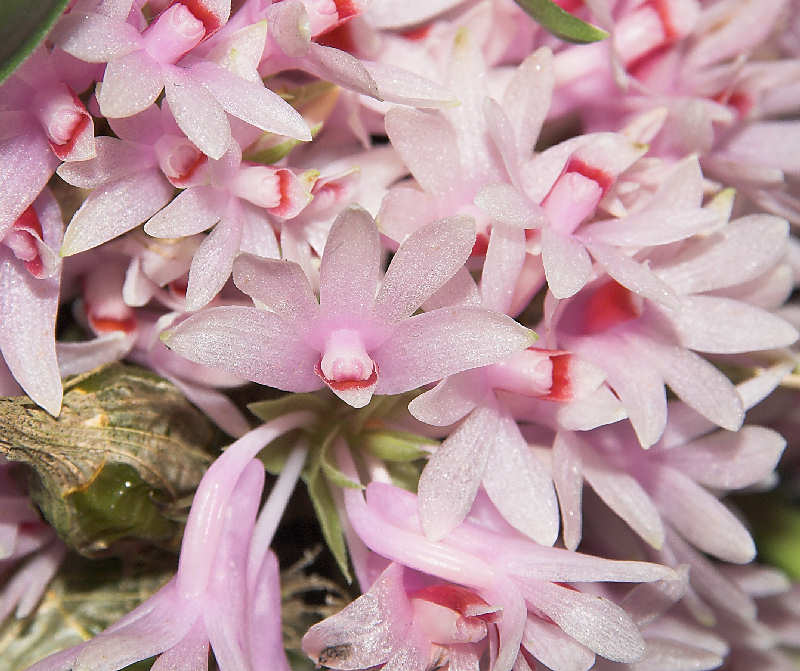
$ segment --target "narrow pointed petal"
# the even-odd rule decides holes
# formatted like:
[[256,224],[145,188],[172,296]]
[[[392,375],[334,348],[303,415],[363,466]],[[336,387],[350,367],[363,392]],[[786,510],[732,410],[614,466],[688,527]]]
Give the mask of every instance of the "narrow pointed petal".
[[731,222],[720,236],[713,238],[699,251],[683,261],[658,270],[664,280],[681,293],[698,293],[739,284],[758,277],[779,262],[786,249],[788,234],[788,224],[784,219],[766,215],[753,215]]
[[235,258],[238,252],[241,235],[240,222],[222,219],[203,241],[194,254],[190,268],[186,293],[186,311],[198,310],[208,304],[221,290],[230,276]]
[[515,132],[517,144],[521,149],[521,157],[524,161],[531,156],[551,102],[554,79],[552,60],[552,54],[549,48],[544,47],[529,55],[516,69],[503,97],[503,108],[507,113]]
[[240,377],[288,391],[310,391],[321,388],[323,384],[313,371],[320,354],[309,347],[299,338],[294,337],[292,324],[275,314],[253,308],[239,307],[212,308],[189,318],[170,331],[165,341],[169,348],[192,361],[216,368],[226,370]]
[[557,493],[562,518],[564,545],[568,550],[575,550],[580,542],[582,534],[582,492],[583,482],[582,465],[576,438],[568,431],[561,431],[556,436],[553,444],[552,455],[552,477]]
[[645,653],[646,645],[635,625],[630,618],[620,607],[605,599],[547,582],[537,582],[529,585],[525,595],[528,600],[549,617],[567,634],[596,653],[613,661],[629,663],[639,660]]
[[220,159],[227,150],[231,141],[230,127],[224,109],[204,86],[197,82],[182,67],[163,67],[163,72],[166,100],[178,125],[192,143],[212,159]]
[[160,238],[175,238],[193,235],[205,231],[219,221],[221,212],[224,207],[224,199],[212,186],[199,186],[184,190],[167,205],[152,217],[145,225],[145,232],[149,235]]
[[380,242],[377,228],[369,213],[358,207],[349,207],[337,217],[328,235],[320,267],[320,301],[323,311],[334,313],[339,312],[370,313],[374,304],[380,269]]
[[102,114],[107,117],[114,118],[133,116],[150,106],[156,99],[163,88],[162,67],[143,51],[137,51],[112,61],[106,68],[103,81],[98,93],[97,98]]
[[451,92],[437,83],[406,70],[386,63],[361,61],[363,65],[376,84],[380,98],[384,101],[408,105],[419,108],[434,108],[453,104],[456,99]]
[[424,191],[434,194],[447,194],[452,188],[452,176],[461,173],[461,168],[455,132],[445,118],[436,113],[404,108],[391,108],[385,117],[386,131],[393,146],[398,152]]
[[467,372],[450,376],[446,378],[436,386],[413,399],[408,407],[410,413],[419,421],[436,426],[447,426],[456,422],[461,419],[478,405],[486,393],[485,384],[482,384],[480,370],[473,374]]
[[149,169],[129,178],[98,187],[90,194],[73,217],[66,231],[61,251],[62,256],[69,256],[93,248],[126,232],[141,224],[168,203],[175,190],[158,170]]
[[681,348],[668,345],[658,345],[651,341],[647,346],[651,354],[650,362],[662,375],[665,382],[678,397],[717,425],[732,431],[738,430],[744,420],[744,410],[734,386],[722,372],[697,354]]
[[700,483],[713,488],[726,489],[743,488],[754,484],[769,476],[775,468],[786,446],[786,442],[780,434],[765,427],[746,425],[737,433],[717,432],[668,451],[664,457],[667,463],[688,475]]
[[209,644],[208,638],[202,622],[198,620],[186,635],[176,644],[160,655],[151,668],[151,671],[207,671],[208,666]]
[[595,654],[562,631],[559,627],[533,615],[527,619],[523,641],[523,646],[552,671],[588,671],[593,665],[595,661]]
[[580,237],[587,241],[595,241],[615,246],[636,249],[651,246],[667,244],[685,239],[718,226],[720,219],[719,215],[713,211],[697,208],[690,210],[676,210],[671,203],[670,208],[663,210],[647,210],[621,218],[602,221],[592,223],[581,230]]
[[112,137],[97,137],[95,141],[96,157],[90,160],[63,163],[56,172],[63,180],[72,185],[87,189],[95,188],[105,183],[118,180],[126,177],[145,168],[155,165],[155,158],[151,156],[139,145]]
[[421,474],[418,487],[420,520],[426,536],[433,540],[440,540],[465,519],[469,511],[481,482],[489,454],[489,442],[486,437],[494,435],[499,420],[495,407],[480,407],[475,409],[455,431],[433,453]]
[[755,555],[755,546],[749,533],[739,520],[721,503],[711,494],[696,484],[688,477],[668,466],[661,466],[649,486],[650,492],[663,514],[686,539],[702,550],[723,560],[738,563],[746,563],[752,560]]
[[58,304],[60,276],[41,280],[32,277],[10,253],[6,252],[0,255],[0,314],[4,315],[0,328],[0,349],[7,365],[16,380],[33,400],[53,415],[58,415],[61,407],[62,389],[55,347],[55,323]]
[[638,534],[646,542],[657,549],[661,547],[664,541],[664,529],[659,512],[651,499],[636,479],[629,474],[604,465],[601,460],[584,450],[583,471],[586,481],[604,502]]
[[203,84],[213,95],[225,111],[262,130],[304,141],[311,141],[311,133],[302,116],[282,98],[262,84],[248,81],[209,61],[204,61],[195,65],[191,69],[192,77]]
[[[502,414],[491,444],[490,460],[483,478],[484,488],[492,501],[506,520],[514,527],[541,545],[551,546],[557,540],[559,529],[559,511],[552,479],[544,466],[533,453],[521,434],[516,423],[506,410]],[[537,501],[535,506],[530,505],[531,500]]]
[[671,307],[678,307],[678,299],[671,287],[660,279],[646,264],[640,263],[622,253],[610,246],[598,243],[591,243],[588,247],[592,255],[605,269],[608,274],[619,283],[640,296]]
[[450,374],[496,362],[514,352],[523,350],[535,342],[535,335],[505,315],[471,307],[455,307],[440,309],[403,320],[392,335],[373,354],[373,358],[380,366],[377,393],[386,394],[400,393],[443,378]]
[[474,221],[467,217],[451,217],[428,225],[413,234],[403,242],[393,258],[384,278],[375,302],[375,313],[388,322],[398,321],[411,315],[464,265],[472,249],[475,240]]
[[69,54],[83,61],[91,63],[105,63],[138,49],[141,42],[140,34],[135,27],[123,21],[94,13],[79,13],[75,12],[64,15],[48,37]]
[[528,229],[540,227],[546,224],[546,215],[540,206],[529,201],[512,185],[505,183],[498,183],[485,186],[480,189],[474,199],[475,204],[495,220],[509,226],[517,228]]
[[134,337],[119,331],[104,334],[95,339],[84,342],[62,342],[56,343],[56,349],[61,377],[85,372],[106,363],[120,360],[127,355],[134,343]]
[[0,236],[3,236],[25,210],[36,198],[45,186],[59,163],[43,134],[26,131],[4,140],[0,139],[0,193]]
[[483,307],[505,313],[510,313],[515,287],[525,259],[525,236],[522,230],[500,225],[492,228],[489,243],[481,277],[481,303]]
[[305,60],[312,72],[324,80],[332,82],[352,91],[380,100],[380,95],[377,85],[364,65],[348,52],[311,42],[309,46],[309,51]]
[[236,259],[233,269],[233,281],[239,289],[247,294],[266,309],[286,317],[291,320],[309,321],[315,317],[319,306],[306,277],[299,265],[290,261],[260,258],[249,254],[243,254]]
[[578,292],[587,282],[591,273],[591,260],[588,253],[582,244],[572,237],[544,228],[542,232],[542,259],[549,288],[554,295],[560,299],[568,298]]

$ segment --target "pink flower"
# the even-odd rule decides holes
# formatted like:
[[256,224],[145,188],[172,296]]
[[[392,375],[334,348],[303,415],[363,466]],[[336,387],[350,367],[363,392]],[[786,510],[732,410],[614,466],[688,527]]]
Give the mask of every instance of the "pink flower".
[[473,307],[450,307],[410,316],[464,264],[474,241],[472,223],[462,218],[447,219],[422,229],[402,244],[379,285],[381,245],[373,219],[361,209],[350,207],[341,214],[330,231],[320,267],[320,303],[316,301],[302,270],[295,263],[241,256],[234,265],[234,283],[266,309],[227,307],[210,309],[184,321],[164,337],[169,348],[197,362],[224,369],[250,380],[290,391],[310,391],[326,386],[353,407],[366,406],[373,394],[396,394],[413,389],[452,373],[493,362],[532,343],[532,333],[504,315]]

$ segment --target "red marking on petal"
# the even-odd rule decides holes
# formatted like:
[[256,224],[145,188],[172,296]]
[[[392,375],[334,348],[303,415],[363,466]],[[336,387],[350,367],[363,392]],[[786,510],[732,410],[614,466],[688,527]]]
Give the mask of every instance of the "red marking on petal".
[[339,19],[343,21],[358,15],[361,10],[357,3],[352,2],[352,0],[334,0],[334,4],[336,8]]
[[213,12],[200,0],[173,0],[168,7],[170,7],[176,4],[183,4],[193,15],[198,20],[202,22],[205,29],[205,34],[203,39],[206,39],[222,27],[222,18]]
[[470,256],[485,256],[487,252],[490,238],[490,228],[485,232],[478,232],[470,254]]
[[574,172],[594,181],[600,186],[604,195],[614,183],[615,178],[599,168],[590,165],[580,159],[570,158],[563,173]]
[[358,53],[358,45],[348,24],[347,23],[335,26],[319,35],[315,36],[314,41],[324,46],[328,46],[334,48],[350,53]]
[[43,236],[42,226],[36,212],[32,205],[26,209],[14,223],[13,228],[19,230],[23,230],[38,237],[41,240]]
[[563,350],[546,350],[534,347],[528,347],[529,350],[544,352],[548,353],[552,367],[552,371],[551,376],[552,380],[550,390],[546,395],[539,397],[545,400],[560,402],[566,402],[572,400],[572,387],[569,375],[571,357],[571,353]]
[[172,294],[181,298],[185,298],[188,288],[188,278],[183,278],[170,282],[168,285],[169,290]]
[[431,24],[427,24],[402,32],[401,35],[405,38],[412,41],[420,41],[427,37],[431,29]]
[[727,106],[733,108],[740,119],[745,118],[751,110],[754,104],[753,99],[747,94],[741,91],[728,92],[724,91],[712,96],[711,100]]
[[422,599],[453,610],[465,617],[476,617],[487,622],[494,622],[500,619],[501,614],[473,591],[461,586],[445,583],[427,586],[409,596],[412,598]]
[[93,330],[98,333],[105,333],[122,331],[127,334],[131,333],[136,330],[137,326],[136,318],[132,315],[122,319],[110,317],[95,316],[90,311],[88,315],[88,320]]
[[355,389],[361,389],[371,387],[377,383],[378,369],[377,364],[373,362],[373,367],[372,372],[368,378],[361,380],[331,380],[325,376],[321,369],[321,358],[315,365],[314,372],[329,386],[333,389],[339,391],[345,391]]
[[668,0],[649,0],[646,4],[653,8],[658,15],[663,27],[665,38],[665,43],[671,43],[680,37],[679,33],[672,19]]
[[666,54],[671,50],[671,43],[665,43],[650,50],[628,63],[626,68],[629,74],[638,79],[643,80],[647,78],[648,71]]
[[185,167],[178,175],[172,176],[167,175],[168,181],[174,186],[178,188],[183,188],[187,186],[199,168],[207,163],[208,157],[198,150],[197,155],[194,160]]
[[50,147],[53,152],[60,160],[64,160],[69,156],[78,140],[92,122],[91,117],[82,102],[70,88],[69,91],[75,105],[80,111],[80,115],[69,131],[69,139],[64,144],[56,144],[48,140]]
[[597,289],[589,299],[584,317],[585,333],[590,334],[602,332],[610,329],[620,324],[636,318],[640,315],[640,309],[635,296],[631,291],[612,280]]

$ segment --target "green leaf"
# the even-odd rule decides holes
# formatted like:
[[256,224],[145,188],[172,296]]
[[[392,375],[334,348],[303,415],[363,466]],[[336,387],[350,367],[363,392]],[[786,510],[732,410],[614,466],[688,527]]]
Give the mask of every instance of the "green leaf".
[[409,461],[390,462],[386,464],[387,469],[394,485],[407,490],[413,493],[417,493],[418,484],[424,462],[420,461],[413,462]]
[[429,452],[423,446],[438,445],[438,442],[430,438],[408,432],[384,429],[386,430],[369,431],[360,435],[360,446],[379,459],[396,462],[412,461],[427,457]]
[[0,5],[0,84],[9,77],[12,73],[43,40],[66,7],[69,0],[37,0],[33,3],[29,0],[1,0]]
[[[58,576],[50,584],[37,610],[30,617],[20,620],[9,618],[0,629],[0,667],[5,671],[22,671],[47,655],[81,643],[105,629],[141,603],[169,580],[175,572],[174,557],[163,556],[137,565],[117,559],[92,561],[69,555]],[[152,664],[152,660],[146,660],[129,667],[130,671],[144,671]]]
[[181,525],[174,523],[186,498],[192,494],[211,461],[211,451],[218,434],[206,417],[192,406],[172,384],[138,367],[112,364],[69,380],[66,384],[61,416],[54,418],[25,397],[0,399],[0,454],[32,467],[31,496],[68,546],[89,557],[101,553],[130,551],[128,541],[156,542],[175,549],[180,541]]
[[276,418],[292,412],[305,410],[320,413],[328,413],[331,409],[331,401],[317,392],[307,393],[287,394],[279,398],[251,403],[247,405],[248,410],[264,422],[268,422]]
[[577,43],[590,43],[605,39],[609,36],[606,31],[585,22],[564,10],[551,0],[515,0],[520,7],[544,28],[557,37],[566,41]]
[[334,501],[325,477],[317,470],[315,474],[306,480],[309,494],[325,540],[335,559],[342,573],[348,582],[352,582],[352,577],[349,569],[347,552],[342,527]]

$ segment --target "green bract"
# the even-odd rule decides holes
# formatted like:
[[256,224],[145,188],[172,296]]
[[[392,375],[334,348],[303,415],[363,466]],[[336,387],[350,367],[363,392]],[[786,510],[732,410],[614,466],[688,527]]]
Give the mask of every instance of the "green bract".
[[580,19],[564,10],[551,0],[515,0],[519,6],[544,28],[557,37],[566,41],[577,43],[590,43],[608,38],[607,32]]

